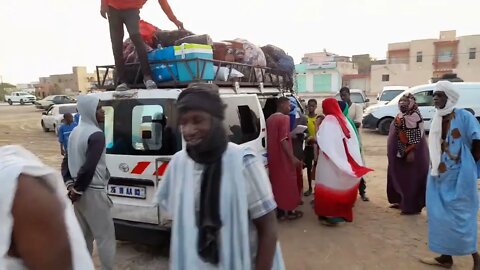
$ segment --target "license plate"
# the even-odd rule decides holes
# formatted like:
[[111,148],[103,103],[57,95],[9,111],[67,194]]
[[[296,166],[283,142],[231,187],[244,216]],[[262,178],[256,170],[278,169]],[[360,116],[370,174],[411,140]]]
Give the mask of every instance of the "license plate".
[[108,194],[114,196],[127,197],[132,198],[145,199],[146,197],[146,188],[144,187],[124,186],[120,185],[108,185]]

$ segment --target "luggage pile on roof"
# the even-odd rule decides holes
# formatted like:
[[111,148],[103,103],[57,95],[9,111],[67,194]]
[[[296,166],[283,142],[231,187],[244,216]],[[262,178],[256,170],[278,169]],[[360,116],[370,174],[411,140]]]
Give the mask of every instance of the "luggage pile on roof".
[[[186,30],[162,30],[147,22],[140,20],[140,32],[145,44],[151,66],[154,79],[158,82],[162,82],[171,80],[190,81],[199,80],[235,81],[255,78],[259,82],[264,82],[269,80],[261,68],[267,67],[273,69],[269,72],[278,75],[287,76],[287,81],[292,82],[294,67],[293,58],[280,48],[273,45],[268,45],[260,47],[245,39],[237,39],[214,42],[208,34],[198,35]],[[126,64],[138,63],[138,58],[132,41],[128,38],[123,45],[123,56]],[[168,62],[180,59],[196,59],[196,58],[216,60],[216,61],[205,61],[200,65],[203,70],[198,70],[198,63],[191,62],[173,63]],[[128,73],[132,73],[128,82],[134,84],[137,70],[130,66]],[[241,64],[227,67],[227,63],[224,65],[217,61]],[[167,61],[162,64],[154,64],[159,61]],[[141,83],[141,77],[136,79]]]

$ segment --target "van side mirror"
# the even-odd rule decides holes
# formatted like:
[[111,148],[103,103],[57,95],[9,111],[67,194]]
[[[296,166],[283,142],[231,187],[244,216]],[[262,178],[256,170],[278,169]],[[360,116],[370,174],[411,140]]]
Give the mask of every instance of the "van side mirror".
[[370,102],[370,99],[368,98],[364,101],[366,102]]
[[379,97],[377,97],[376,100],[379,100]]
[[41,115],[47,115],[47,112],[45,111],[41,113],[43,114]]

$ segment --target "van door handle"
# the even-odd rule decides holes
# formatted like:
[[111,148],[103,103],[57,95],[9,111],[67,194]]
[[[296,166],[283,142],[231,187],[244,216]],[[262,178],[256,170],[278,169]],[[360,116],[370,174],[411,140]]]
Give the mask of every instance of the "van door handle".
[[264,136],[262,139],[262,145],[265,149],[266,147],[266,139]]

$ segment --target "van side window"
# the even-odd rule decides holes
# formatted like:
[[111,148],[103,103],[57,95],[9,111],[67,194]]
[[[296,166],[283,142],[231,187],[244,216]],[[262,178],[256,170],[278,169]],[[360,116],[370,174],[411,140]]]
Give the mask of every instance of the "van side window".
[[134,149],[143,151],[146,150],[160,150],[162,147],[163,130],[166,123],[163,107],[159,105],[138,105],[133,108],[132,115],[132,145]]
[[227,135],[230,141],[236,144],[242,144],[257,139],[260,134],[259,106],[255,99],[235,98],[225,98],[224,101],[227,105],[225,113],[226,117],[224,123]]
[[420,106],[433,106],[433,90],[428,90],[430,91],[424,91],[414,94],[414,96],[419,107]]
[[276,98],[271,98],[264,100],[263,111],[265,119],[268,119],[271,115],[275,113],[277,109],[276,106]]

